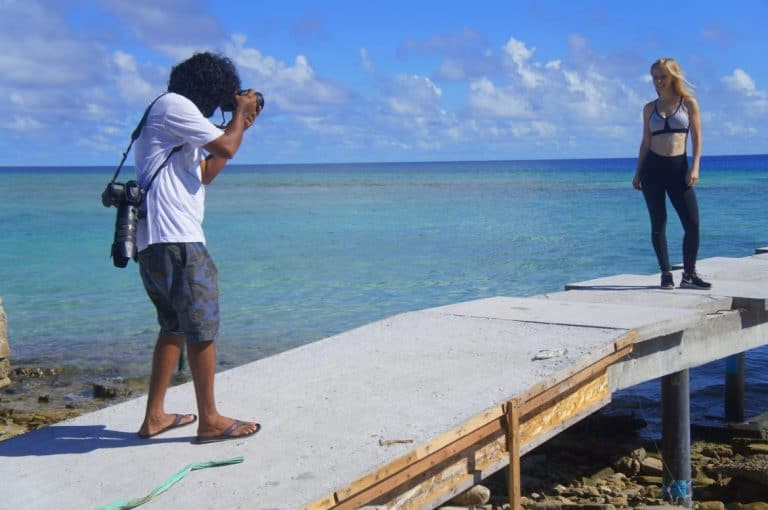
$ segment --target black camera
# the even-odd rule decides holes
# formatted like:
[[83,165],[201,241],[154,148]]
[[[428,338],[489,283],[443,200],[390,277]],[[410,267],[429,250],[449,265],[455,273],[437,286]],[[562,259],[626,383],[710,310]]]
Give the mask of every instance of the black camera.
[[[222,112],[233,112],[236,108],[236,104],[232,98],[228,98],[226,102],[221,104],[220,108]],[[264,106],[264,100],[263,95],[259,92],[255,91],[257,107],[262,110]],[[249,89],[238,90],[237,95],[248,95]]]
[[111,256],[116,267],[125,268],[130,258],[135,258],[136,252],[136,232],[139,209],[144,200],[145,192],[136,181],[131,180],[124,183],[110,182],[102,194],[102,204],[106,207],[115,206],[117,210],[114,239],[111,249]]

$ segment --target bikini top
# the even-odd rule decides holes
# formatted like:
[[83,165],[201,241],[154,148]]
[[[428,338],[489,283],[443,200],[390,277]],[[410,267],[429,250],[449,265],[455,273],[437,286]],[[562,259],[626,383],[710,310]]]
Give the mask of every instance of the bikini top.
[[654,109],[649,120],[649,125],[652,136],[667,133],[687,133],[689,129],[689,118],[688,113],[683,104],[683,98],[673,114],[666,117],[662,117],[657,110],[658,100],[654,103]]

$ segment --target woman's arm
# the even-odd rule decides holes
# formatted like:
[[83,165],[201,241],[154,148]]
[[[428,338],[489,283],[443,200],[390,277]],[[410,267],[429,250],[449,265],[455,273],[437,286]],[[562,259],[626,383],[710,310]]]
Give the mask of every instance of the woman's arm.
[[686,99],[684,103],[689,115],[690,134],[692,150],[692,164],[686,176],[687,185],[692,186],[698,182],[699,178],[699,173],[701,154],[702,150],[701,121],[699,107],[695,98],[691,97]]
[[645,160],[650,149],[650,142],[651,136],[649,124],[649,119],[653,106],[653,102],[646,104],[643,110],[643,133],[639,150],[636,171],[633,180],[633,187],[638,190],[641,189],[640,172],[643,166]]

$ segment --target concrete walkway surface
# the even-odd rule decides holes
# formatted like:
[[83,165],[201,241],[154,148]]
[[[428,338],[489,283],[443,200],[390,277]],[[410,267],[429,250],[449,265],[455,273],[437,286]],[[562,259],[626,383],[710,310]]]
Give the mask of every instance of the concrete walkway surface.
[[[261,422],[264,429],[252,438],[205,445],[191,445],[195,427],[180,428],[147,441],[135,437],[145,406],[144,396],[0,443],[0,479],[5,489],[0,508],[16,509],[59,508],[95,508],[116,500],[142,496],[187,464],[244,455],[245,463],[196,471],[142,508],[183,509],[270,509],[333,508],[348,487],[429,448],[435,439],[463,431],[466,423],[516,397],[556,385],[612,354],[622,345],[632,341],[640,354],[616,364],[609,373],[611,391],[681,368],[691,349],[697,349],[696,362],[709,361],[768,343],[768,337],[758,316],[755,328],[744,337],[740,312],[731,311],[734,299],[749,300],[751,313],[765,312],[768,295],[768,257],[755,256],[737,259],[716,258],[700,262],[701,272],[713,279],[713,291],[658,290],[659,275],[621,275],[568,285],[571,290],[526,298],[496,297],[401,314],[217,374],[216,389],[223,414]],[[522,454],[609,402],[609,394],[542,432],[521,449]],[[170,388],[166,410],[181,413],[195,412],[192,383]],[[713,347],[723,335],[738,337],[731,346]],[[467,484],[463,482],[450,489],[455,493]],[[446,499],[449,495],[432,500],[428,507]],[[654,360],[650,369],[642,360]]]

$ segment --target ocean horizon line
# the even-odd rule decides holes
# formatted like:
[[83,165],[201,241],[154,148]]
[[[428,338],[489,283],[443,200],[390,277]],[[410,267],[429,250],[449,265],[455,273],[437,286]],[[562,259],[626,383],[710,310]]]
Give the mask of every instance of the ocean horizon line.
[[[428,165],[451,164],[491,164],[514,163],[534,163],[541,164],[546,163],[599,161],[604,162],[611,161],[618,162],[635,161],[637,156],[611,157],[544,158],[503,159],[468,160],[436,160],[386,161],[313,162],[249,163],[230,163],[227,167],[332,167],[365,165],[372,166],[401,165]],[[70,170],[103,169],[107,168],[116,169],[118,165],[102,164],[83,165],[77,164],[63,164],[61,165],[0,165],[0,172],[15,172],[19,171]],[[702,161],[730,158],[768,158],[768,153],[754,153],[752,154],[722,154],[702,155]],[[124,169],[133,169],[133,165],[124,165]]]

